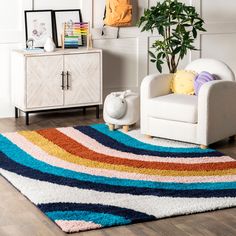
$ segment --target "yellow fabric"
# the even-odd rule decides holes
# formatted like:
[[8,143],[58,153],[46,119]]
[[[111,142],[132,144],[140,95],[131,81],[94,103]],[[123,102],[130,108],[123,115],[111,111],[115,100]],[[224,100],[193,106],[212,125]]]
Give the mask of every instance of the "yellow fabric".
[[171,84],[171,88],[172,92],[176,94],[180,94],[193,95],[194,93],[194,79],[197,74],[197,73],[193,71],[179,70],[174,75]]
[[131,0],[106,0],[106,13],[104,21],[104,24],[110,26],[130,26],[132,21],[132,9]]

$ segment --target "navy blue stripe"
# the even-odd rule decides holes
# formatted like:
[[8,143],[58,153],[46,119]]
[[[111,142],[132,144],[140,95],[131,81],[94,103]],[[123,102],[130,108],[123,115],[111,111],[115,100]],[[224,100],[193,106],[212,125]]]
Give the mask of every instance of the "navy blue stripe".
[[154,216],[150,215],[130,209],[119,207],[107,205],[97,204],[74,203],[69,203],[65,202],[67,203],[55,203],[41,204],[37,205],[41,211],[45,212],[64,211],[87,211],[99,213],[105,213],[123,217],[128,220],[129,220],[133,222],[138,222],[141,220],[152,220],[156,219]]
[[107,125],[105,124],[95,124],[89,126],[91,127],[99,132],[104,134],[121,143],[127,145],[131,147],[148,150],[163,152],[168,152],[187,153],[206,153],[211,152],[216,150],[213,149],[202,149],[198,147],[177,147],[163,146],[155,145],[145,142],[143,142],[133,137],[118,130],[112,131],[109,130]]
[[205,152],[196,153],[198,152],[188,152],[190,153],[185,152],[181,153],[173,152],[162,152],[131,147],[121,143],[102,133],[91,127],[87,126],[77,126],[79,127],[74,127],[74,128],[94,139],[105,146],[110,148],[124,152],[132,153],[138,155],[148,155],[152,156],[169,157],[178,157],[182,158],[184,157],[188,158],[203,157],[223,156],[223,154],[219,152],[215,151],[209,152],[203,153]]
[[125,194],[140,195],[167,196],[172,197],[190,197],[188,198],[203,197],[207,198],[210,197],[236,197],[236,190],[234,189],[213,190],[195,189],[191,190],[159,189],[138,187],[120,186],[115,186],[107,184],[99,184],[87,181],[83,181],[71,178],[67,178],[60,176],[58,176],[51,174],[44,173],[40,171],[35,170],[17,163],[7,157],[4,153],[0,152],[0,167],[6,170],[29,178],[53,183],[72,187],[76,187],[82,189],[88,189],[102,192],[123,193]]

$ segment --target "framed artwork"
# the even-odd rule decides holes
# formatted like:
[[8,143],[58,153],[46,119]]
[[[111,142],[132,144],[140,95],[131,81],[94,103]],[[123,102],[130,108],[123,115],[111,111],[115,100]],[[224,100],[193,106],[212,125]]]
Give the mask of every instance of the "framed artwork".
[[34,40],[34,47],[43,47],[48,37],[52,37],[53,39],[53,14],[51,10],[37,10],[35,11],[25,11],[25,24],[26,38],[26,42],[29,38]]
[[[69,24],[73,25],[73,23],[78,22],[82,22],[82,18],[80,9],[73,9],[69,10],[56,10],[54,11],[55,25],[55,40],[57,47],[62,47],[62,36],[64,29],[64,24],[71,25]],[[78,46],[82,46],[83,44],[82,35],[80,41],[79,39],[80,45]]]

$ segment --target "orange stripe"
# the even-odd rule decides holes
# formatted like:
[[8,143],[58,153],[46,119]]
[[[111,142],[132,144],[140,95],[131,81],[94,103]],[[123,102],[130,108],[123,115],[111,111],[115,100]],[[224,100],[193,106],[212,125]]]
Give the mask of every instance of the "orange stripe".
[[109,156],[104,154],[98,153],[89,149],[81,144],[55,129],[49,129],[45,130],[36,131],[41,135],[52,142],[68,152],[74,155],[83,157],[90,160],[97,161],[110,164],[130,166],[131,167],[151,169],[167,170],[190,171],[201,171],[220,170],[231,169],[236,168],[236,161],[229,162],[215,163],[206,163],[188,164],[161,162],[151,162],[136,160],[132,160],[124,158],[120,158]]
[[77,164],[81,166],[84,166],[92,168],[96,168],[112,170],[123,172],[137,173],[149,175],[166,176],[216,176],[231,175],[236,174],[236,169],[221,170],[201,171],[186,171],[164,170],[148,169],[131,167],[127,166],[110,164],[104,163],[97,161],[93,161],[86,159],[82,158],[79,156],[73,155],[58,146],[34,131],[21,131],[19,133],[33,143],[53,157],[58,158],[69,162]]

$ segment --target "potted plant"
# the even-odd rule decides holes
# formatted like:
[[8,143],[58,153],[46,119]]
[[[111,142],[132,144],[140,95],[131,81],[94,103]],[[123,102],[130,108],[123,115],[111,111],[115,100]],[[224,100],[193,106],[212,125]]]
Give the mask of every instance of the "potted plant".
[[153,43],[152,47],[156,52],[148,51],[151,58],[151,62],[155,63],[157,68],[159,72],[162,72],[162,65],[166,62],[168,66],[170,73],[175,73],[178,67],[180,61],[187,54],[188,50],[197,50],[194,45],[194,41],[197,37],[199,31],[206,31],[203,27],[204,22],[203,20],[196,11],[196,10],[193,6],[189,6],[182,3],[177,0],[165,0],[162,2],[157,2],[157,5],[145,10],[144,15],[140,18],[139,23],[139,27],[143,27],[141,31],[150,31],[153,33],[156,29],[161,37]]

